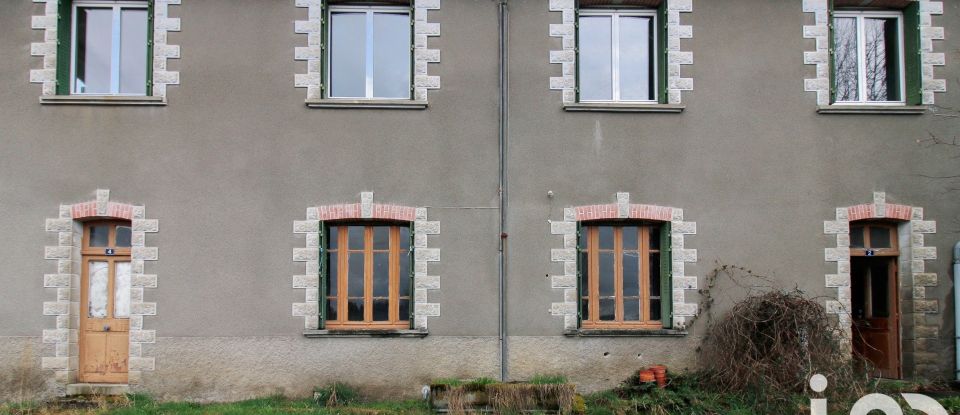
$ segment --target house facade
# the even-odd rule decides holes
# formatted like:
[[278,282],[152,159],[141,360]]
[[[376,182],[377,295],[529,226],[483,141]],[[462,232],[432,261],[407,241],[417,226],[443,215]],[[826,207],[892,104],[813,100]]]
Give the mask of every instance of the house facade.
[[[645,365],[694,368],[706,324],[701,302],[708,276],[720,263],[743,266],[768,276],[767,286],[800,289],[817,299],[850,330],[851,348],[875,363],[878,375],[893,378],[951,378],[954,363],[951,249],[958,237],[955,183],[958,92],[957,39],[960,5],[932,0],[726,0],[277,0],[5,0],[0,7],[0,162],[0,226],[4,231],[0,347],[0,399],[15,399],[25,379],[33,396],[46,397],[92,391],[142,391],[166,399],[231,400],[272,393],[306,395],[315,386],[343,380],[380,395],[414,395],[433,378],[525,378],[538,374],[564,374],[586,391],[610,387]],[[749,291],[731,281],[717,280],[710,313],[721,314]]]

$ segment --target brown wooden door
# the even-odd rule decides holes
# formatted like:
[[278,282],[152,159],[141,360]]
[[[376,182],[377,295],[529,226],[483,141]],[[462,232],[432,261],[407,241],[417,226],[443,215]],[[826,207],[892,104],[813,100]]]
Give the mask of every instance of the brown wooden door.
[[897,379],[901,378],[898,299],[897,292],[897,264],[896,257],[852,257],[851,272],[853,320],[854,351],[871,363],[874,369],[874,376]]
[[82,262],[79,344],[80,351],[79,374],[80,381],[90,383],[126,383],[128,378],[130,290],[131,265],[129,253],[130,227],[128,222],[99,222],[87,224],[85,228]]

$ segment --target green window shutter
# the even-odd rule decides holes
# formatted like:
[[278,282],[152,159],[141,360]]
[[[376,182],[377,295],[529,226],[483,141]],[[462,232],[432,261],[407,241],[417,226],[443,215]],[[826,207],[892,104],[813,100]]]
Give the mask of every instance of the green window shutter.
[[574,88],[576,102],[580,102],[580,76],[579,69],[580,65],[579,32],[579,10],[580,12],[579,0],[575,0],[574,7],[574,48],[575,58],[574,62],[575,90]]
[[58,0],[57,31],[57,38],[56,95],[70,95],[71,39],[72,5],[70,0]]
[[146,79],[146,96],[153,96],[153,78],[154,60],[153,56],[154,36],[155,12],[155,0],[148,0],[147,47],[147,63],[146,68],[147,72]]
[[585,277],[583,274],[583,265],[582,254],[584,251],[582,247],[582,226],[581,222],[577,222],[576,234],[577,254],[576,260],[577,262],[576,281],[577,299],[576,297],[577,305],[577,327],[580,328],[582,324],[583,314],[583,302],[582,298],[584,294],[582,291],[582,282]]
[[668,83],[668,55],[669,51],[668,44],[668,4],[669,0],[663,0],[658,7],[657,14],[657,28],[659,41],[657,45],[658,60],[657,83],[659,90],[658,102],[665,105],[669,102]]
[[671,226],[671,222],[664,222],[661,227],[660,232],[661,249],[660,264],[661,309],[661,319],[663,328],[668,329],[672,327],[672,304],[673,300],[672,289],[672,255]]
[[828,52],[829,89],[830,100],[829,101],[832,105],[836,100],[835,48],[834,29],[834,0],[828,0],[827,20],[828,36],[828,46],[827,44]]
[[411,329],[415,329],[415,281],[415,253],[414,242],[415,244],[414,227],[411,222],[409,229],[409,246],[407,254],[408,256],[408,273],[409,295],[408,316],[410,327]]
[[326,0],[322,0],[320,6],[321,12],[320,23],[321,39],[320,48],[321,52],[320,63],[320,86],[321,98],[326,98],[328,95],[328,91],[326,91],[327,81],[326,77],[327,73],[328,50],[327,46],[328,42],[328,30],[327,26],[329,15],[328,17],[327,9],[328,9]]
[[920,2],[914,1],[908,7],[904,9],[904,19],[903,23],[904,31],[904,44],[906,91],[906,103],[909,105],[922,105],[922,78],[921,47],[919,5]]
[[329,246],[328,235],[328,227],[326,223],[321,221],[319,226],[320,234],[320,241],[319,256],[320,260],[319,269],[319,308],[320,310],[319,325],[320,330],[324,328],[327,315],[327,290],[329,275],[328,259],[329,255],[327,250]]

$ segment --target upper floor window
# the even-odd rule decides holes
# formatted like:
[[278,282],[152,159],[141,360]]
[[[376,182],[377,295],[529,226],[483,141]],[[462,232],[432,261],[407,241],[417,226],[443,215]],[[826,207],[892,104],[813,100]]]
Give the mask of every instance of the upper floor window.
[[890,103],[903,104],[905,100],[903,13],[899,11],[835,11],[833,19],[833,35],[835,91],[835,103],[868,103],[875,104]]
[[411,95],[412,48],[410,7],[379,7],[343,5],[329,7],[329,26],[326,34],[329,38],[329,50],[327,58],[327,82],[330,87],[327,98],[384,99],[409,99]]
[[72,41],[70,67],[70,93],[96,95],[148,95],[152,66],[148,40],[150,32],[149,5],[147,1],[98,1],[74,0],[71,11]]
[[578,18],[578,61],[579,98],[580,102],[649,102],[658,102],[659,76],[658,48],[657,11],[652,9],[621,10],[607,9],[581,9]]
[[659,329],[664,327],[662,317],[670,314],[669,267],[670,258],[667,247],[670,240],[668,227],[660,223],[629,223],[593,224],[587,221],[579,232],[579,256],[578,265],[580,277],[579,288],[581,327],[588,329]]
[[322,244],[326,248],[321,260],[321,312],[327,329],[405,329],[410,327],[410,318],[412,311],[411,293],[412,277],[412,245],[410,228],[406,224],[380,223],[326,223]]

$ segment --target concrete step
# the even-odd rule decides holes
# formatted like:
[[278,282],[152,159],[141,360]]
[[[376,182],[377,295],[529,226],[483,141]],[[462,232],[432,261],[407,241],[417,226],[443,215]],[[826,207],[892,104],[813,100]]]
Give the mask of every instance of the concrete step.
[[75,384],[68,384],[66,388],[66,396],[88,396],[92,395],[105,396],[115,396],[124,395],[130,392],[129,386],[126,384],[102,384],[79,383]]

